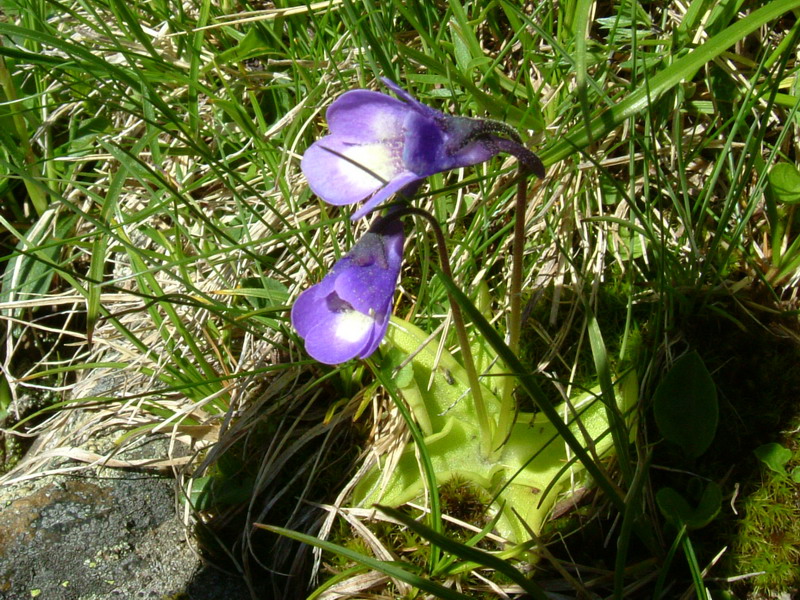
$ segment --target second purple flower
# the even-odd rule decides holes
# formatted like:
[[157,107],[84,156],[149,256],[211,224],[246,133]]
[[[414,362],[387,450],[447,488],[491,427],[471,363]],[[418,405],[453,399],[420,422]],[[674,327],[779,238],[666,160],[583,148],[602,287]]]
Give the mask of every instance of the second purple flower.
[[339,364],[354,358],[367,358],[377,349],[386,332],[391,314],[393,297],[401,267],[404,238],[402,223],[398,220],[378,219],[370,229],[319,283],[304,291],[294,303],[291,313],[292,326],[304,340],[308,354],[320,362],[327,364]]

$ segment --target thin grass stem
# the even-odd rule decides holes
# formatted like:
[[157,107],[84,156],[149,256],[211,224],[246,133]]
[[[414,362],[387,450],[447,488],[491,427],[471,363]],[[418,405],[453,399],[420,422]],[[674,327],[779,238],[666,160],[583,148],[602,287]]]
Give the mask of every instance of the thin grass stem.
[[31,144],[26,124],[18,105],[18,98],[13,80],[2,55],[0,55],[0,85],[6,98],[23,155],[24,167],[28,172],[29,177],[24,179],[25,186],[34,208],[39,216],[43,215],[48,206],[47,198],[35,181],[38,177],[36,170],[37,159]]

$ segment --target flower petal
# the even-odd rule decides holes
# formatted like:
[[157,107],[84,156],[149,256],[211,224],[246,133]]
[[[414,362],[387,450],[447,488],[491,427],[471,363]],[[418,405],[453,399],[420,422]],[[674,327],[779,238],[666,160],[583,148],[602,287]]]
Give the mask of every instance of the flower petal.
[[446,170],[470,166],[484,162],[492,158],[500,152],[498,147],[486,143],[482,140],[471,143],[449,156]]
[[292,306],[291,315],[292,326],[302,338],[316,325],[319,320],[329,318],[330,312],[325,303],[325,297],[334,291],[335,278],[330,274],[321,281],[301,293]]
[[403,259],[403,250],[405,239],[404,229],[402,222],[396,219],[391,219],[391,213],[381,221],[383,222],[374,221],[373,227],[380,225],[379,232],[383,240],[386,260],[390,268],[394,269],[398,275],[401,268]]
[[359,354],[359,358],[366,358],[376,351],[385,335],[389,324],[391,314],[388,310],[382,317],[382,319],[376,319],[372,331],[371,337]]
[[372,267],[363,267],[344,270],[336,279],[335,288],[336,294],[344,301],[348,303],[356,310],[364,314],[382,315],[390,310],[398,273],[393,269],[383,269],[374,264]]
[[330,318],[319,322],[305,337],[305,345],[307,353],[320,362],[327,364],[337,364],[345,362],[353,358],[368,356],[371,352],[365,353],[373,343],[375,322],[372,317],[353,310],[347,310],[342,312],[332,313]]
[[362,143],[401,139],[403,135],[403,125],[405,117],[410,111],[406,104],[390,96],[377,92],[365,90],[352,90],[344,94],[332,103],[326,112],[326,116],[331,133],[347,141]]
[[449,168],[447,157],[444,152],[445,133],[438,121],[416,112],[408,115],[404,123],[405,131],[405,138],[402,156],[405,168],[421,177],[427,176]]
[[354,221],[359,219],[373,210],[382,202],[397,192],[405,191],[410,186],[421,181],[423,178],[414,173],[406,171],[399,174],[383,188],[379,190],[350,217]]
[[329,204],[344,205],[360,201],[381,188],[403,171],[400,143],[394,144],[380,143],[358,144],[349,143],[336,135],[329,135],[312,144],[305,153],[301,162],[301,168],[313,192]]
[[382,83],[399,97],[406,101],[410,107],[420,113],[429,117],[438,117],[444,114],[420,102],[410,94],[391,80],[382,77],[381,79]]

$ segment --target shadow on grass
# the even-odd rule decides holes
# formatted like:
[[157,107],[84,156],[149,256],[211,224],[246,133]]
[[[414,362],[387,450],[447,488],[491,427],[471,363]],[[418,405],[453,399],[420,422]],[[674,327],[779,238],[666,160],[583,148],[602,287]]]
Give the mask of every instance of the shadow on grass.
[[[626,573],[626,583],[639,577],[653,580],[625,598],[653,598],[655,577],[677,532],[660,517],[654,496],[657,491],[670,486],[696,506],[709,480],[721,485],[723,498],[719,514],[707,527],[688,532],[701,569],[709,567],[704,582],[714,598],[763,599],[798,596],[800,587],[800,488],[788,475],[800,462],[800,347],[789,333],[797,328],[797,316],[773,316],[758,323],[742,314],[731,301],[724,309],[732,312],[700,310],[697,314],[680,320],[668,338],[679,341],[671,350],[675,357],[693,349],[701,356],[717,387],[719,403],[719,423],[712,446],[698,458],[687,457],[678,446],[662,439],[653,421],[649,397],[642,399],[652,457],[646,512],[657,522],[664,555],[653,558],[633,537]],[[596,506],[586,506],[564,520],[551,523],[552,530],[564,535],[563,541],[554,543],[552,549],[563,562],[584,565],[586,576],[607,580],[593,589],[611,589],[619,527],[616,516],[598,511]],[[662,598],[693,598],[691,573],[680,549],[665,576],[666,585]],[[793,453],[783,474],[771,471],[756,456],[753,450],[766,443],[779,443]],[[734,315],[742,327],[721,314]]]
[[[354,424],[349,407],[344,407],[340,416],[323,425],[328,407],[319,398],[340,396],[332,392],[318,396],[316,405],[268,414],[254,422],[245,435],[233,442],[208,471],[202,489],[192,501],[200,512],[195,532],[209,567],[238,574],[253,599],[301,599],[307,597],[313,560],[312,548],[258,528],[254,524],[271,524],[316,536],[327,512],[318,505],[334,503],[344,484],[353,474],[364,437],[358,422]],[[202,588],[203,573],[199,573],[196,585],[187,590]],[[285,448],[276,455],[274,447]]]
[[[722,319],[700,318],[686,322],[685,335],[688,343],[700,353],[713,376],[719,392],[720,412],[718,431],[712,446],[695,464],[675,460],[674,464],[722,484],[725,495],[720,516],[706,529],[693,533],[692,540],[707,560],[727,546],[718,566],[709,574],[713,577],[733,578],[756,573],[764,574],[743,578],[724,586],[737,597],[772,598],[779,593],[800,593],[800,495],[800,487],[792,482],[788,475],[771,471],[754,454],[755,449],[766,443],[778,443],[793,452],[788,468],[800,464],[800,448],[798,444],[800,424],[800,348],[796,341],[786,336],[787,327],[797,328],[796,316],[749,325],[745,331]],[[664,461],[670,461],[669,447],[663,449]],[[661,473],[666,482],[673,478],[668,473]]]

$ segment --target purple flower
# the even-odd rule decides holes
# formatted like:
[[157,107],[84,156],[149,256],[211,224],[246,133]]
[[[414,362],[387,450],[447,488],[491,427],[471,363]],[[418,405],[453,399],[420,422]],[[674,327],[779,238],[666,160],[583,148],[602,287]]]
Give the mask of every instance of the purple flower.
[[387,330],[396,285],[401,266],[404,238],[403,227],[399,220],[379,219],[342,259],[336,262],[331,270],[320,282],[303,292],[294,303],[291,313],[293,327],[304,340],[307,352],[318,361],[327,364],[338,364],[354,358],[367,358],[377,349]]
[[398,191],[408,196],[414,193],[424,178],[435,173],[472,165],[488,160],[500,152],[514,154],[527,171],[543,178],[545,169],[537,156],[525,148],[517,134],[505,124],[492,121],[448,116],[421,103],[391,81],[382,80],[402,101],[378,92],[358,89],[346,92],[331,104],[326,113],[331,133],[311,145],[303,156],[301,167],[313,192],[329,204],[346,205],[370,198],[353,216],[354,220],[363,216]]

